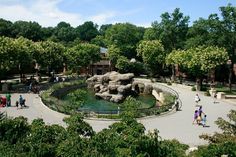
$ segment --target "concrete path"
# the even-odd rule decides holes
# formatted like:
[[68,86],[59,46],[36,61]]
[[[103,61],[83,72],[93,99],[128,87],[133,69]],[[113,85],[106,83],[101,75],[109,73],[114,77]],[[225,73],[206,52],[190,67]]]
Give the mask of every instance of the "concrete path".
[[[210,127],[203,128],[202,126],[192,125],[194,110],[199,108],[195,106],[194,97],[196,92],[191,91],[188,87],[180,85],[173,85],[169,86],[178,92],[183,104],[182,110],[175,113],[157,117],[138,119],[145,127],[147,131],[157,129],[160,131],[160,136],[164,139],[176,139],[183,143],[187,144],[191,146],[195,146],[203,144],[207,144],[207,142],[203,140],[199,139],[199,135],[204,133],[211,134],[216,131],[220,131],[214,122],[219,117],[226,118],[231,108],[232,109],[236,110],[236,105],[227,102],[219,101],[219,103],[213,103],[213,98],[204,96],[202,93],[199,93],[201,100],[199,104],[203,106],[203,110],[207,115],[207,123]],[[63,119],[66,115],[56,112],[50,109],[43,104],[39,96],[35,94],[21,94],[26,100],[26,104],[30,107],[23,109],[17,109],[16,107],[0,108],[0,112],[6,111],[7,115],[13,117],[22,116],[27,117],[31,121],[36,118],[43,118],[46,124],[59,124],[65,126]],[[95,131],[100,131],[104,128],[106,128],[110,125],[115,122],[111,120],[103,121],[105,120],[87,119],[85,121],[91,125]],[[17,100],[20,94],[12,94],[12,105]]]

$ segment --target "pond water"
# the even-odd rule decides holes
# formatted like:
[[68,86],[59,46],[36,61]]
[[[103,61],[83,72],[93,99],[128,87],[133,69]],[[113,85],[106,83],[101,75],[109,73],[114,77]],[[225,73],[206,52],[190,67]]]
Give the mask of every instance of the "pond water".
[[[84,98],[84,102],[82,106],[78,109],[80,110],[84,110],[101,111],[117,111],[119,104],[110,102],[102,99],[96,99],[92,90],[88,89],[82,89],[86,91],[86,94]],[[154,106],[156,101],[154,97],[155,96],[149,95],[138,95],[140,96],[134,98],[137,98],[135,99],[141,101],[142,104],[140,108],[149,108]],[[71,99],[70,98],[69,95],[67,95],[62,99],[67,100]]]

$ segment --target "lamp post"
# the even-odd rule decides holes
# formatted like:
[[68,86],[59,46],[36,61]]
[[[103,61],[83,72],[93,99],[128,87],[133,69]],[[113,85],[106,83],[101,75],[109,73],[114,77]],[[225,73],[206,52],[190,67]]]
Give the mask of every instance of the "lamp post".
[[229,60],[227,60],[227,64],[229,71],[229,76],[228,80],[229,84],[229,89],[231,93],[232,90],[232,85],[231,81],[232,75],[232,69],[231,68],[232,62],[229,58]]

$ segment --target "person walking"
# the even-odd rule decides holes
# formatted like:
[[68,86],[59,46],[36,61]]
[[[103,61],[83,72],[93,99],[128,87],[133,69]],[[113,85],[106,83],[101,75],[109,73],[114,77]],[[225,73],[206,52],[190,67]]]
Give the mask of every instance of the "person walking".
[[176,111],[179,111],[179,102],[176,98],[175,103],[176,104],[174,104],[176,108]]
[[217,103],[217,92],[215,92],[213,98],[214,96],[214,102],[212,103]]
[[200,117],[201,118],[202,118],[202,114],[206,115],[205,114],[203,111],[202,106],[200,106],[198,110],[198,114]]
[[19,103],[21,107],[22,109],[22,107],[26,107],[25,102],[25,98],[24,100],[21,94],[19,98]]
[[193,125],[196,120],[196,124],[197,122],[198,114],[198,110],[195,110],[194,115],[194,119],[192,123]]
[[9,107],[11,106],[11,95],[12,94],[8,93],[6,95],[6,106]]
[[206,123],[207,119],[206,117],[207,117],[206,113],[202,119],[201,123],[203,127],[206,127]]
[[201,100],[198,94],[196,94],[194,99],[196,103],[197,106],[200,100]]

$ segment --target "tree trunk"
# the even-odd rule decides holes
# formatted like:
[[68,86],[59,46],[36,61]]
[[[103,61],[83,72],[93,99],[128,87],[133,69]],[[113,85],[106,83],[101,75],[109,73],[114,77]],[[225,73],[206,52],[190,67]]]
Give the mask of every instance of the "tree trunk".
[[200,77],[196,79],[196,90],[199,91],[202,89],[202,78]]
[[174,83],[175,79],[175,65],[172,65],[172,75],[171,79]]
[[215,81],[215,69],[214,68],[210,70],[210,79],[211,83],[214,83]]
[[20,81],[22,84],[23,80],[23,75],[21,67],[21,64],[18,65],[18,66],[20,77]]

